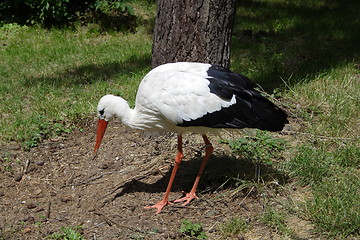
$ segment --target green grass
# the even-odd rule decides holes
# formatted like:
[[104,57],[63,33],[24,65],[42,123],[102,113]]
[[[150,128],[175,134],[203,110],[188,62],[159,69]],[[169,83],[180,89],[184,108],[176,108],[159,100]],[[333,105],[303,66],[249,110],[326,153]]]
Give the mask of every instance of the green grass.
[[184,237],[186,239],[207,239],[206,233],[204,232],[201,224],[199,223],[194,223],[188,220],[183,220],[182,219],[181,224],[179,231]]
[[[317,232],[327,238],[333,239],[359,235],[360,224],[359,211],[359,190],[360,128],[360,73],[359,69],[360,55],[360,33],[358,29],[360,18],[356,13],[360,7],[358,1],[324,1],[320,0],[304,1],[286,1],[278,0],[268,1],[259,0],[239,2],[237,12],[239,22],[235,25],[232,49],[232,68],[244,73],[270,91],[280,86],[272,96],[282,96],[282,105],[287,108],[295,124],[294,131],[295,137],[290,138],[287,159],[284,164],[291,178],[298,179],[301,184],[310,187],[312,197],[307,198],[300,215],[316,224]],[[270,214],[268,220],[269,224],[276,225],[279,218]],[[259,151],[252,150],[253,155]],[[249,140],[248,145],[253,143]]]
[[346,237],[351,234],[358,235],[360,227],[360,217],[359,208],[360,198],[358,193],[360,185],[359,183],[358,172],[352,171],[348,172],[341,171],[335,176],[326,178],[320,183],[312,187],[313,189],[313,199],[307,200],[305,207],[306,213],[310,218],[324,233],[330,237],[339,238]]
[[251,161],[255,164],[268,164],[268,165],[272,164],[274,159],[281,158],[281,153],[285,148],[287,142],[283,139],[279,138],[275,138],[269,133],[265,131],[257,130],[251,136],[247,136],[234,140],[224,140],[225,143],[228,143],[233,152],[237,154],[241,155],[241,157],[247,160]]
[[310,81],[305,81],[294,86],[285,96],[290,99],[295,99],[299,107],[293,114],[300,118],[304,128],[301,143],[297,145],[291,158],[287,164],[292,177],[299,179],[302,184],[311,186],[313,198],[307,199],[303,210],[306,216],[316,223],[319,231],[330,238],[344,238],[351,234],[358,235],[360,227],[360,217],[359,210],[360,195],[358,190],[360,186],[360,174],[359,170],[360,148],[359,110],[360,72],[356,64],[351,62],[343,66],[331,69],[325,73],[320,73]]
[[5,43],[1,48],[0,57],[2,67],[0,71],[1,85],[0,89],[1,101],[0,110],[1,114],[0,127],[1,142],[15,141],[22,142],[27,146],[34,146],[37,141],[50,136],[46,133],[59,128],[56,124],[62,124],[64,129],[68,129],[73,123],[90,116],[89,113],[93,113],[98,99],[103,95],[109,93],[120,95],[128,99],[133,104],[138,83],[150,68],[151,36],[141,29],[136,34],[120,33],[107,34],[89,33],[86,29],[75,32],[58,30],[49,31],[42,29],[17,27],[8,32],[3,32],[1,36]]
[[306,216],[316,223],[320,230],[324,232],[330,237],[338,238],[347,236],[351,234],[359,234],[360,224],[360,214],[358,210],[360,206],[360,195],[358,189],[360,188],[359,173],[359,160],[360,152],[359,145],[349,144],[345,146],[340,146],[336,149],[327,149],[330,145],[322,143],[320,146],[315,147],[308,144],[299,147],[298,151],[288,164],[291,166],[291,173],[294,178],[298,178],[302,184],[311,186],[312,190],[312,198],[306,199],[303,209]]
[[224,223],[219,226],[219,228],[223,238],[226,239],[230,238],[231,237],[236,237],[240,234],[245,232],[249,226],[248,221],[247,223],[246,219],[239,217],[240,218],[235,218],[231,219]]
[[[311,81],[308,78],[292,87],[288,94],[288,98],[296,99],[301,115],[306,121],[308,131],[314,134],[342,138],[354,138],[358,137],[360,121],[358,115],[360,105],[359,98],[360,100],[359,84],[360,78],[358,65],[352,62],[335,68],[326,72],[322,72],[314,76]],[[312,124],[315,120],[317,124]]]
[[320,72],[326,72],[335,67],[340,66],[359,58],[360,48],[360,34],[358,30],[359,18],[357,12],[360,7],[360,2],[354,0],[350,1],[298,0],[289,1],[281,0],[258,0],[254,1],[238,1],[237,16],[235,20],[234,35],[232,39],[232,68],[247,75],[257,83],[261,83],[264,88],[270,90],[282,85],[282,78],[288,80],[292,83],[296,83],[305,79],[311,79]]
[[286,213],[279,211],[276,210],[272,208],[268,208],[261,217],[261,221],[270,227],[274,229],[278,233],[284,236],[287,236],[293,239],[297,239],[293,231],[288,225],[286,222]]
[[[255,0],[251,1],[239,1],[232,42],[231,70],[245,74],[258,83],[282,106],[289,112],[293,128],[292,135],[284,137],[287,143],[284,155],[265,155],[276,139],[272,135],[249,137],[234,141],[234,146],[242,147],[243,158],[261,163],[278,162],[268,170],[282,176],[289,175],[291,180],[309,188],[309,192],[298,215],[316,224],[317,234],[330,239],[345,238],[349,236],[359,237],[359,201],[360,117],[360,75],[359,64],[360,60],[359,1],[293,0]],[[138,26],[132,31],[118,32],[114,31],[104,32],[103,28],[96,25],[78,26],[76,30],[46,30],[36,27],[25,27],[14,24],[0,25],[0,143],[5,144],[14,141],[28,148],[36,146],[45,139],[66,133],[94,118],[97,101],[103,95],[109,93],[120,95],[128,99],[133,106],[138,83],[150,68],[152,36],[151,25],[155,16],[155,5],[145,1],[133,2]],[[291,227],[284,225],[288,212],[277,213],[270,210],[263,215],[268,226],[277,228],[284,235],[289,235]],[[220,181],[217,174],[205,175],[203,181]],[[5,153],[2,163],[5,167],[10,165]],[[239,175],[239,185],[242,186],[244,177]],[[252,185],[250,176],[245,183]],[[237,159],[227,159],[231,163]],[[253,168],[249,174],[253,176]],[[286,187],[286,180],[282,184]]]
[[47,239],[60,240],[83,240],[85,239],[79,231],[81,230],[81,227],[73,227],[69,226],[71,227],[61,227],[61,232],[56,232],[47,237],[49,238]]

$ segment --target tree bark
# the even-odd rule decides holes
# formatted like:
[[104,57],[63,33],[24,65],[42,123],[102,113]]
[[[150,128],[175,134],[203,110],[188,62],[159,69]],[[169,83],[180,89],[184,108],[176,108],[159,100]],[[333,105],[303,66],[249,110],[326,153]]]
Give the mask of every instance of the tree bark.
[[157,16],[155,24],[153,49],[152,58],[152,68],[165,63],[187,61],[209,63],[229,67],[230,63],[230,42],[231,38],[234,14],[235,13],[234,0],[158,0],[158,7]]

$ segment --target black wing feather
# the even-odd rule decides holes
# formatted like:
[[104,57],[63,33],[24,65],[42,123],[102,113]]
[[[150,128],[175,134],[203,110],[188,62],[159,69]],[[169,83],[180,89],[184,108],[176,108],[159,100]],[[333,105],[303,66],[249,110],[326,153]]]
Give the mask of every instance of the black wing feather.
[[193,126],[201,126],[215,128],[257,128],[262,130],[275,131],[281,131],[286,123],[288,123],[287,114],[273,103],[264,97],[257,91],[255,90],[252,82],[246,77],[240,74],[234,73],[227,69],[216,65],[212,65],[207,72],[209,77],[207,78],[210,82],[209,87],[211,93],[215,94],[219,97],[224,100],[230,101],[235,94],[236,103],[228,107],[212,113],[209,113],[200,118],[189,121],[185,121],[181,124],[178,125],[184,127]]

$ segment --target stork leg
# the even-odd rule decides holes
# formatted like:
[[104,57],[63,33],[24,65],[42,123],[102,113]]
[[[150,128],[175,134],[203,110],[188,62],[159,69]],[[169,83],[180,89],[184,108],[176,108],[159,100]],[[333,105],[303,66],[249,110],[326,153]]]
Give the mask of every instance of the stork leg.
[[182,135],[180,134],[178,134],[178,149],[177,154],[175,160],[175,164],[173,168],[167,188],[165,193],[163,199],[156,204],[151,206],[145,207],[147,209],[156,208],[157,210],[155,214],[157,214],[167,205],[172,203],[168,201],[168,199],[171,189],[172,185],[174,181],[176,173],[178,170],[178,169],[183,157],[182,146]]
[[188,193],[183,197],[174,201],[175,202],[186,202],[182,204],[183,206],[186,205],[195,198],[195,199],[199,199],[198,198],[196,195],[196,190],[202,174],[208,160],[213,151],[213,149],[212,145],[208,139],[206,135],[202,135],[203,139],[205,143],[205,155],[202,162],[196,178],[192,188],[190,192]]

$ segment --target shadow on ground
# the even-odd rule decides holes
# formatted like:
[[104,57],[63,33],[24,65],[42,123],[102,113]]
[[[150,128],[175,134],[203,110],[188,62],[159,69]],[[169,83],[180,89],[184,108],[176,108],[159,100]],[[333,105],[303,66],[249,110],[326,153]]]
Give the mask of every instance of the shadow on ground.
[[[257,182],[261,181],[262,184],[270,184],[275,182],[278,185],[283,185],[287,183],[289,179],[285,173],[279,171],[270,165],[259,164],[255,164],[249,160],[237,158],[226,155],[212,155],[209,160],[200,181],[197,192],[201,194],[218,192],[219,191],[224,191],[241,187],[244,195],[247,194],[251,187],[255,186]],[[196,157],[182,162],[175,178],[174,184],[171,191],[174,192],[178,192],[182,191],[189,192],[195,179],[202,160],[202,157]],[[158,180],[153,183],[147,183],[136,180],[129,182],[123,186],[122,190],[115,195],[114,199],[128,193],[140,192],[153,193],[160,193],[165,192],[167,184],[170,178],[172,168]],[[253,194],[257,192],[257,189],[253,190]],[[198,152],[199,156],[202,152]]]
[[343,1],[339,0],[325,1],[294,1],[285,3],[247,0],[237,2],[237,13],[232,43],[232,65],[235,71],[243,72],[249,75],[254,81],[259,83],[267,90],[272,90],[282,85],[282,78],[291,84],[295,84],[308,76],[317,75],[347,63],[360,62],[360,34],[358,30],[360,25],[360,2],[355,0]]
[[135,73],[140,72],[147,68],[149,68],[151,59],[151,55],[140,56],[132,57],[123,62],[118,61],[114,61],[109,63],[101,64],[92,64],[77,66],[65,70],[65,71],[52,74],[51,76],[47,76],[33,77],[26,79],[25,84],[28,86],[32,86],[38,84],[48,84],[54,86],[69,86],[67,87],[75,86],[79,86],[88,84],[92,84],[101,81],[109,81],[113,77],[117,75],[122,75],[121,79],[125,80]]
[[[232,42],[232,69],[236,72],[249,76],[253,81],[260,84],[265,90],[270,91],[283,85],[283,79],[292,85],[302,81],[305,77],[320,74],[350,62],[360,62],[360,31],[358,31],[360,24],[360,2],[354,0],[344,1],[334,0],[323,3],[312,2],[274,3],[247,0],[238,3]],[[34,77],[26,80],[27,87],[39,83],[48,83],[56,86],[89,84],[99,81],[107,81],[115,75],[121,74],[125,80],[130,74],[150,67],[151,57],[150,52],[148,55],[130,58],[124,62],[116,61],[104,64],[92,64],[77,66],[49,76]]]

